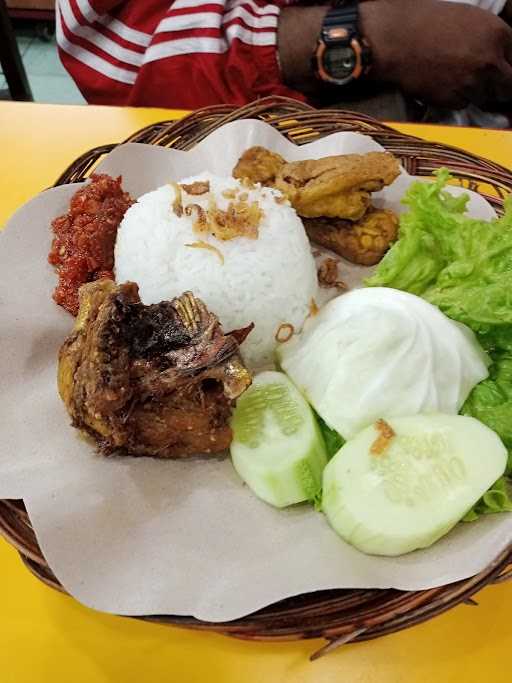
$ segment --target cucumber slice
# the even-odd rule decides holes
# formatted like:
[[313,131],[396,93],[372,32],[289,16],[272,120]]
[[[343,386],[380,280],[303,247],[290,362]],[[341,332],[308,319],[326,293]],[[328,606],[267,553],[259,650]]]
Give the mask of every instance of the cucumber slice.
[[235,470],[257,496],[266,502],[279,508],[308,500],[315,500],[321,490],[323,470],[327,462],[325,446],[317,424],[311,409],[303,397],[287,377],[279,372],[269,371],[256,375],[250,388],[238,399],[231,423],[234,436],[231,447],[231,455]]
[[333,529],[346,541],[365,553],[394,556],[429,546],[449,531],[504,472],[507,459],[507,451],[497,434],[474,418],[439,414],[389,419],[387,423],[395,433],[380,454],[375,453],[375,442],[379,435],[375,425],[368,427],[341,448],[324,470],[322,507]]

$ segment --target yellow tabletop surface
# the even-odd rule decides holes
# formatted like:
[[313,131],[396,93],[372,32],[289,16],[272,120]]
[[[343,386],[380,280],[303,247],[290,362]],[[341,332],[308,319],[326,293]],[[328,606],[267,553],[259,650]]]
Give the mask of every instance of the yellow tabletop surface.
[[[477,597],[479,607],[462,605],[441,616],[409,630],[369,642],[349,645],[311,664],[307,658],[323,642],[252,643],[97,613],[44,586],[24,568],[16,552],[0,539],[0,683],[78,683],[168,681],[175,683],[474,683],[510,681],[510,653],[512,649],[512,583],[485,588]],[[179,117],[184,113],[166,110],[0,103],[0,227],[16,208],[39,191],[51,185],[70,162],[92,146],[121,141],[136,130],[154,122]],[[459,146],[512,168],[512,132],[399,124],[397,129],[432,140]]]

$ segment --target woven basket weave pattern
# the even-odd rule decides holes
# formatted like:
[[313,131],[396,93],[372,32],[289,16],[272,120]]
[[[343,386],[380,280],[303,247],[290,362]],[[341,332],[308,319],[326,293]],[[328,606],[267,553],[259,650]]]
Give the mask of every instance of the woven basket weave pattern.
[[[186,617],[150,615],[144,619],[198,629],[210,630],[246,639],[277,640],[323,637],[329,642],[312,657],[320,656],[348,641],[371,639],[406,628],[426,620],[461,603],[477,605],[471,597],[486,585],[512,578],[512,544],[489,567],[473,578],[430,590],[410,592],[393,590],[335,590],[318,592],[288,599],[241,619],[225,623],[209,623]],[[315,110],[304,104],[282,98],[266,98],[240,109],[222,105],[201,110],[179,121],[167,121],[151,125],[130,137],[126,142],[136,142],[188,150],[222,125],[240,119],[257,118],[271,125],[296,144],[301,145],[335,132],[350,131],[367,134],[399,158],[406,170],[413,175],[428,176],[437,169],[446,165],[463,186],[479,191],[493,206],[498,213],[503,212],[503,198],[512,191],[512,173],[497,164],[457,149],[407,136],[368,117],[339,110]],[[0,504],[0,532],[19,552],[27,567],[46,584],[58,590],[63,590],[44,559],[22,501],[2,500]],[[101,158],[117,145],[106,145],[94,149],[81,156],[57,180],[56,185],[82,181],[91,174]]]

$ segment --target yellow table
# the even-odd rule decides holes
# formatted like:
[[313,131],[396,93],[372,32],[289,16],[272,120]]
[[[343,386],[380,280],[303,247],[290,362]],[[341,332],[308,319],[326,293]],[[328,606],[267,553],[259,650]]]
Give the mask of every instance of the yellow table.
[[[212,634],[196,633],[97,613],[40,584],[22,565],[15,551],[0,540],[0,683],[82,683],[166,681],[181,683],[459,683],[504,682],[510,680],[512,583],[488,588],[478,594],[479,607],[461,605],[450,612],[416,628],[371,642],[348,645],[311,665],[307,656],[321,645],[320,640],[274,644],[237,641]],[[155,109],[128,109],[0,103],[0,226],[18,206],[40,190],[50,185],[65,167],[86,149],[100,144],[119,141],[141,127],[160,120],[178,117],[181,113]],[[399,125],[398,129],[427,138],[460,146],[512,167],[512,133],[426,126]]]

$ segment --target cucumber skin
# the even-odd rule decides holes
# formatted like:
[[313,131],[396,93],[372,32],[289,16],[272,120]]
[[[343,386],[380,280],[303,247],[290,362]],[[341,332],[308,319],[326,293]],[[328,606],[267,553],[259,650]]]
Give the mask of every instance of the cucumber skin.
[[[455,519],[426,533],[421,537],[417,537],[413,545],[407,537],[400,538],[398,533],[393,542],[397,545],[393,550],[389,550],[389,541],[380,539],[380,535],[368,533],[365,538],[361,537],[361,525],[342,502],[339,492],[336,491],[337,501],[334,507],[330,501],[329,486],[323,489],[322,508],[331,527],[345,541],[365,554],[386,556],[391,557],[404,555],[415,550],[429,547],[436,542],[454,528],[460,520]],[[341,525],[343,529],[343,534],[340,530]]]
[[[375,525],[375,530],[372,534],[367,524],[360,523],[347,501],[344,491],[352,482],[340,478],[340,472],[336,470],[341,458],[349,455],[343,451],[352,443],[348,441],[332,459],[324,470],[322,507],[330,525],[337,534],[359,550],[368,554],[390,556],[402,555],[417,549],[429,547],[456,526],[473,504],[468,501],[467,509],[461,509],[457,515],[454,510],[445,520],[439,520],[438,524],[411,535],[411,529],[401,530],[397,527],[391,538],[388,530],[379,530],[378,520]],[[491,441],[495,440],[495,446],[501,445],[503,468],[506,461],[506,450],[498,436],[479,422],[482,432],[489,432],[487,439],[491,439],[487,445],[491,448]],[[396,424],[402,424],[411,419],[422,419],[426,416],[417,416],[413,418],[399,418],[389,421],[392,427]],[[443,417],[447,417],[451,420],[467,420],[464,416],[439,416],[428,416],[434,420]],[[376,456],[360,453],[361,458],[371,458]],[[372,506],[372,497],[368,495],[368,506]],[[355,439],[362,436],[369,428],[365,428]],[[405,516],[408,510],[404,509]]]
[[[308,501],[316,504],[321,496],[323,472],[328,460],[323,436],[314,415],[313,411],[287,376],[282,373],[272,373],[281,383],[290,386],[296,398],[302,402],[302,408],[306,414],[305,419],[310,422],[305,428],[311,430],[309,446],[300,459],[283,470],[279,471],[279,466],[273,471],[268,469],[268,465],[262,465],[261,469],[268,472],[258,472],[258,462],[254,459],[247,467],[247,460],[251,457],[250,448],[236,441],[236,431],[230,448],[233,466],[240,477],[251,489],[256,496],[274,507],[281,508]],[[235,415],[231,426],[236,423]],[[261,373],[266,375],[271,373]]]
[[316,504],[321,495],[323,471],[327,463],[327,457],[321,433],[315,421],[313,422],[314,436],[310,447],[301,460],[295,463],[291,472],[285,473],[284,477],[277,473],[270,472],[262,476],[254,476],[254,469],[248,469],[245,465],[246,461],[244,453],[239,451],[237,443],[233,442],[231,446],[231,454],[233,466],[242,480],[249,486],[255,495],[265,502],[277,508],[281,508],[308,501]]

